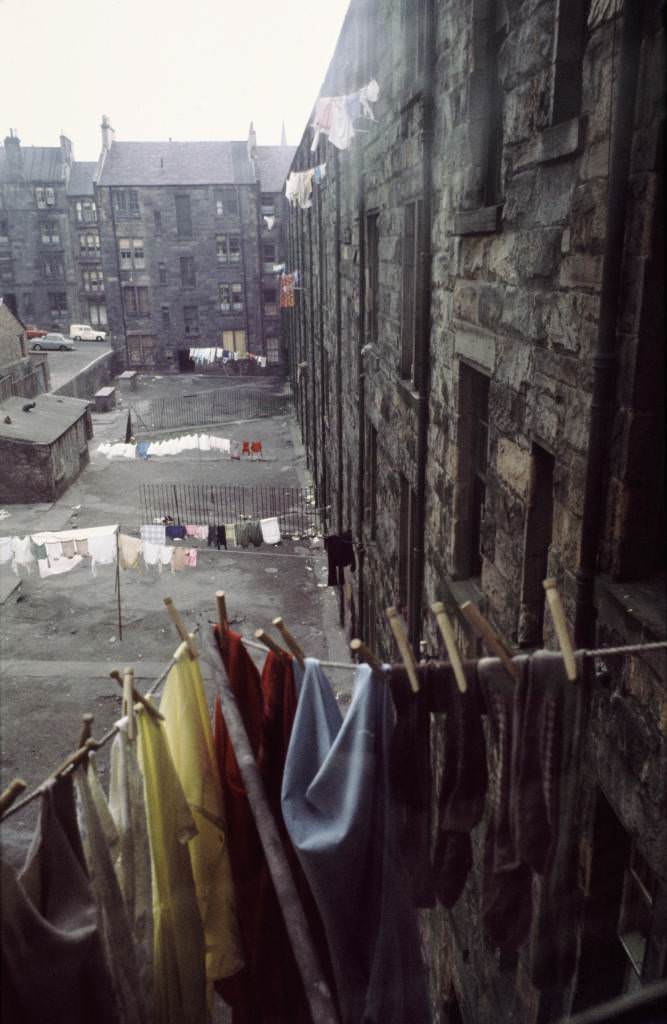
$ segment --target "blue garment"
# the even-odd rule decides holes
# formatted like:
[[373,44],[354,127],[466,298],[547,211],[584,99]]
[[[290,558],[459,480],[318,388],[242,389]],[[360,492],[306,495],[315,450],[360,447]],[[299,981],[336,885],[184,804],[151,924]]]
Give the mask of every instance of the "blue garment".
[[148,450],[150,446],[150,441],[139,441],[136,446],[136,457],[145,459],[149,459]]
[[186,535],[186,527],[182,525],[168,525],[165,529],[166,537],[174,539],[183,539]]
[[396,841],[395,815],[389,784],[389,742],[394,720],[388,686],[374,679],[367,664],[358,666],[352,703],[344,721],[330,685],[317,660],[307,658],[283,776],[282,797],[283,819],[322,916],[335,973],[343,1024],[431,1024],[425,970],[422,960],[416,915]]

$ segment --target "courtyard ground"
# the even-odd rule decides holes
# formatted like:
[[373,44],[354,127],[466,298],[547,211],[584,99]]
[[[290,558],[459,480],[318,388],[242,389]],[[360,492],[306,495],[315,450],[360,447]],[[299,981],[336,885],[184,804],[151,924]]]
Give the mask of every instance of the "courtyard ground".
[[[311,539],[288,540],[274,548],[216,550],[200,547],[197,568],[176,573],[121,571],[123,637],[118,636],[115,569],[101,566],[93,577],[87,562],[65,575],[41,580],[36,573],[23,578],[0,607],[0,649],[2,672],[0,683],[0,781],[3,787],[17,775],[33,788],[76,746],[83,712],[95,714],[94,735],[104,734],[120,714],[120,689],[109,677],[110,670],[133,666],[139,687],[144,691],[170,660],[179,640],[166,614],[162,598],[170,595],[189,626],[215,621],[215,590],[225,590],[232,626],[248,638],[258,626],[269,629],[273,618],[280,613],[308,655],[340,661],[350,660],[338,621],[338,593],[327,586],[326,560],[321,547],[313,547]],[[102,441],[124,440],[127,406],[93,418],[95,435],[90,444],[91,462],[76,483],[53,505],[9,506],[10,517],[2,522],[3,535],[119,523],[126,532],[137,534],[142,519],[138,499],[140,483],[206,483],[303,487],[310,483],[293,419],[281,417],[220,424],[206,431],[234,439],[257,438],[263,442],[265,461],[235,463],[217,453],[190,453],[147,460],[109,460],[95,452]],[[278,388],[277,383],[249,378],[239,381],[184,376],[141,380],[137,398],[175,395],[221,386]],[[37,816],[37,800],[3,824],[0,834],[5,855],[18,866],[22,863]],[[330,674],[343,705],[349,698],[353,673],[334,669]],[[106,779],[109,745],[96,755],[101,774]],[[210,703],[216,688],[202,663]],[[3,566],[5,593],[11,571]],[[193,433],[192,427],[170,433]],[[262,652],[252,652],[259,665]]]

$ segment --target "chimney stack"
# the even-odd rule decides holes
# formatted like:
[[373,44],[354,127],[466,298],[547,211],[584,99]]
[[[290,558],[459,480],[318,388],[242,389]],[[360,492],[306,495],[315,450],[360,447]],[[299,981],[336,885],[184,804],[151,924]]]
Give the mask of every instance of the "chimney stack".
[[73,148],[71,140],[68,137],[61,133],[59,139],[61,151],[64,163],[71,167],[73,160]]
[[256,133],[254,129],[254,124],[251,120],[249,129],[247,145],[248,156],[249,160],[254,161],[255,159],[257,142]]
[[10,128],[10,134],[4,140],[4,146],[10,179],[18,180],[22,177],[23,169],[23,164],[20,141],[14,130]]
[[107,115],[103,115],[101,123],[102,149],[103,153],[108,153],[114,140],[115,132]]

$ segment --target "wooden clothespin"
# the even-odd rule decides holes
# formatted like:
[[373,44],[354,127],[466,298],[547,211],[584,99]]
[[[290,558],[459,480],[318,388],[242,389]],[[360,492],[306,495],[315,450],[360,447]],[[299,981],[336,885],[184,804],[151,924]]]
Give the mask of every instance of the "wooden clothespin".
[[132,668],[126,667],[123,674],[123,711],[128,720],[127,731],[128,740],[133,740],[135,736],[134,705],[134,673]]
[[89,738],[82,747],[78,749],[68,756],[56,770],[52,774],[51,778],[56,778],[64,773],[64,771],[70,767],[75,767],[87,758],[88,754],[92,751],[98,749],[99,745],[96,740]]
[[490,653],[499,658],[507,672],[515,682],[519,682],[520,677],[519,672],[511,658],[509,649],[506,644],[473,602],[469,601],[461,605],[461,611],[475,631],[481,637]]
[[459,691],[464,694],[468,688],[462,662],[457,646],[453,626],[442,602],[436,602],[430,607],[435,616],[437,624],[444,642],[448,657]]
[[226,606],[225,595],[224,591],[216,591],[216,597],[219,631],[220,647],[224,652],[227,642],[227,633],[229,629],[229,623]]
[[365,643],[361,639],[355,638],[350,643],[350,648],[353,654],[357,654],[362,662],[366,663],[372,668],[374,672],[381,671],[383,666],[381,661]]
[[283,621],[282,617],[278,617],[272,620],[272,624],[280,633],[288,647],[302,668],[304,668],[304,653],[302,649]]
[[198,656],[197,648],[192,637],[189,633],[178,611],[177,610],[171,597],[165,597],[163,600],[170,618],[176,629],[182,641],[186,643],[191,660],[195,660]]
[[94,715],[90,713],[84,713],[82,716],[82,726],[78,742],[78,748],[83,747],[86,742],[92,735],[92,726],[94,719]]
[[568,630],[566,617],[561,597],[557,585],[556,579],[549,578],[542,581],[553,622],[557,638],[562,655],[568,680],[574,683],[577,679],[577,670],[575,654]]
[[411,688],[414,693],[419,692],[419,682],[416,662],[408,638],[406,625],[398,609],[392,606],[385,610],[393,634],[395,638],[407,673]]
[[[135,687],[133,687],[133,696],[135,703],[140,703],[154,719],[164,721],[164,717],[154,705],[144,697],[142,693]],[[110,677],[116,681],[122,689],[124,685],[123,678],[118,670],[114,670],[110,673]]]
[[262,643],[275,654],[280,657],[287,653],[262,629],[258,629],[253,633],[256,640]]
[[0,816],[4,814],[10,808],[17,798],[27,787],[27,783],[19,778],[15,778],[9,785],[0,796]]

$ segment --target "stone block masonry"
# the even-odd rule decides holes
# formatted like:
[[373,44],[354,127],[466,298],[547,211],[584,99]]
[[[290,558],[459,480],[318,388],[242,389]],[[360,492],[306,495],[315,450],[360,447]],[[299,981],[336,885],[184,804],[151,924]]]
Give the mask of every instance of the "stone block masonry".
[[[541,580],[556,576],[572,626],[579,603],[588,462],[603,457],[606,519],[592,540],[598,552],[597,640],[655,636],[663,602],[664,556],[647,557],[664,525],[664,456],[656,421],[664,407],[664,325],[657,281],[664,280],[662,164],[664,106],[657,68],[664,70],[664,40],[658,0],[588,5],[566,0],[508,3],[491,0],[353,0],[320,94],[349,95],[374,76],[381,87],[375,123],[364,121],[348,152],[323,142],[311,153],[312,129],[307,125],[291,166],[298,171],[327,161],[327,177],[313,189],[313,209],[288,214],[288,261],[303,279],[294,310],[286,311],[290,374],[299,420],[320,506],[329,506],[332,532],[353,531],[359,564],[346,628],[388,657],[395,653],[384,613],[389,604],[403,608],[415,650],[422,639],[433,654],[441,649],[429,608],[433,601],[474,599],[510,642],[527,650],[554,643]],[[478,872],[474,872],[453,918],[438,910],[423,915],[430,956],[434,1021],[545,1023],[616,994],[664,971],[664,923],[657,912],[651,918],[644,961],[632,965],[617,938],[625,873],[636,861],[646,865],[655,901],[667,899],[659,802],[667,793],[645,766],[667,753],[662,708],[667,697],[664,658],[636,669],[642,681],[629,681],[627,666],[607,665],[614,700],[603,700],[592,719],[581,823],[582,847],[590,850],[579,968],[568,991],[540,995],[529,983],[524,951],[509,960],[486,947],[480,917]],[[603,284],[617,260],[623,265],[615,354],[617,370],[606,429],[607,452],[591,448]],[[622,231],[612,230],[608,176],[624,143],[631,151]],[[601,880],[611,872],[605,828],[626,846],[618,883],[604,922],[595,918]],[[626,54],[624,86],[637,92],[630,125],[611,134],[617,114],[621,52]],[[626,620],[614,613],[607,589],[627,580]],[[603,979],[593,967],[596,940],[604,945],[610,967]],[[470,655],[477,647],[461,621],[456,627]],[[615,768],[612,787],[601,765],[607,756]],[[436,769],[443,754],[436,737]],[[612,751],[617,736],[624,755]]]

